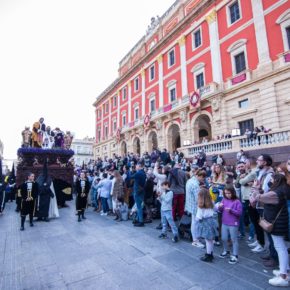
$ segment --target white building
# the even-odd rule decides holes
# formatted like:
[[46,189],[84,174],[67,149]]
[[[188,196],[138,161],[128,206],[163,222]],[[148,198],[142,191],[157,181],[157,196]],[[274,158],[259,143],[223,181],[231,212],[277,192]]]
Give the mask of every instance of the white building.
[[3,159],[3,150],[4,148],[3,143],[0,139],[0,159]]
[[93,146],[95,142],[95,138],[92,138],[86,137],[83,139],[74,139],[71,145],[71,150],[73,150],[75,154],[74,156],[74,160],[76,165],[82,166],[83,163],[86,164],[92,159],[94,158],[93,151]]

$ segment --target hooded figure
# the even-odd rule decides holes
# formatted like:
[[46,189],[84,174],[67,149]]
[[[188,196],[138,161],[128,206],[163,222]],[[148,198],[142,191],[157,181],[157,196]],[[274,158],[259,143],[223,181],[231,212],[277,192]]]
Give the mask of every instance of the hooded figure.
[[52,180],[50,176],[48,176],[47,161],[48,160],[45,160],[43,169],[43,173],[38,177],[36,181],[38,185],[39,193],[38,203],[37,203],[35,215],[38,219],[38,221],[44,220],[44,221],[48,222],[49,220],[48,218],[49,214],[50,198],[54,197],[53,191],[52,193],[51,186]]
[[6,196],[5,191],[6,185],[3,177],[2,168],[2,161],[0,158],[0,214],[2,214],[4,210],[6,201]]

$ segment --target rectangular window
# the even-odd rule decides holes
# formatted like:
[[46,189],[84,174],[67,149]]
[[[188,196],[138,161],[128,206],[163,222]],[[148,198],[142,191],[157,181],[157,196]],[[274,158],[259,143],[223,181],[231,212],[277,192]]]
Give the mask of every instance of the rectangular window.
[[176,88],[175,87],[170,89],[169,88],[169,92],[170,102],[174,102],[176,99]]
[[194,33],[194,48],[196,48],[200,46],[201,44],[201,30],[199,29],[195,32]]
[[114,96],[113,99],[113,107],[116,107],[117,105],[117,96]]
[[197,89],[198,89],[204,86],[204,77],[203,73],[199,73],[201,74],[196,75],[196,83]]
[[287,27],[286,28],[286,32],[288,44],[288,50],[290,50],[290,26],[289,26]]
[[122,91],[123,99],[124,100],[126,100],[127,94],[127,89],[125,86]]
[[154,112],[156,109],[155,103],[155,99],[151,99],[150,102],[150,112]]
[[240,19],[240,10],[238,1],[236,1],[231,5],[229,6],[230,18],[231,24],[232,24],[238,20]]
[[236,74],[237,74],[245,70],[246,69],[245,54],[246,53],[242,52],[234,56],[235,60]]
[[109,103],[106,103],[106,113],[110,112],[109,111]]
[[149,69],[149,78],[151,82],[155,77],[155,65],[152,65]]
[[117,129],[117,123],[115,119],[113,122],[113,131],[115,132]]
[[249,103],[248,99],[244,99],[244,100],[239,101],[239,108],[245,109],[248,108],[249,104]]
[[135,108],[135,120],[138,120],[139,118],[139,108]]
[[254,124],[253,119],[248,119],[250,120],[247,120],[239,122],[239,126],[241,134],[242,135],[244,135],[245,132],[247,128],[248,129],[252,132],[254,129]]
[[168,57],[168,66],[170,67],[174,65],[175,63],[175,50],[173,49],[169,52]]
[[105,129],[105,137],[107,140],[108,136],[108,126],[106,126]]
[[139,90],[139,77],[137,78],[135,78],[134,83],[134,88],[135,92]]
[[122,118],[122,122],[123,126],[126,126],[126,115],[123,115]]

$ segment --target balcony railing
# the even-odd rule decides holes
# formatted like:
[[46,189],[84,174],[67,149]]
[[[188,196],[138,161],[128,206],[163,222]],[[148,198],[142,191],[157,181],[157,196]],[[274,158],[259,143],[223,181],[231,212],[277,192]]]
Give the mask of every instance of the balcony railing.
[[227,139],[212,141],[207,143],[194,145],[185,147],[181,147],[179,150],[183,152],[186,156],[190,157],[196,154],[201,151],[203,151],[208,154],[237,152],[241,150],[251,150],[267,148],[282,146],[290,145],[290,129],[285,130],[270,131],[269,133],[260,133],[257,137],[253,138],[248,138],[244,135]]

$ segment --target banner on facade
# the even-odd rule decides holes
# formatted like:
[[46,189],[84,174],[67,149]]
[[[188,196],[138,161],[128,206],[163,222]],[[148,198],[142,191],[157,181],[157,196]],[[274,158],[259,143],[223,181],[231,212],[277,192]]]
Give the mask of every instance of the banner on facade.
[[144,127],[147,128],[150,126],[150,122],[151,118],[150,114],[146,114],[144,118]]
[[193,92],[190,96],[190,104],[194,107],[196,107],[198,104],[200,100],[200,96],[199,93],[195,92]]

